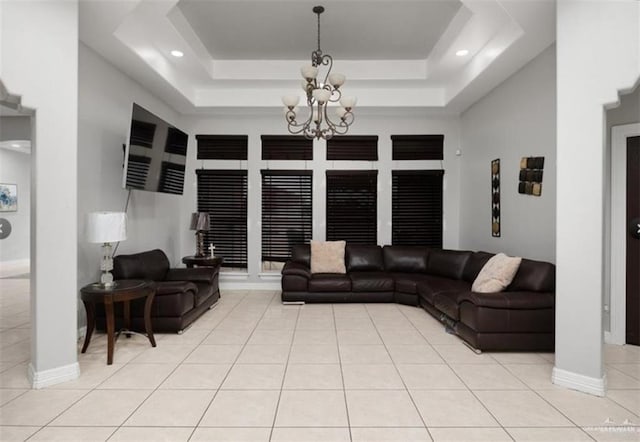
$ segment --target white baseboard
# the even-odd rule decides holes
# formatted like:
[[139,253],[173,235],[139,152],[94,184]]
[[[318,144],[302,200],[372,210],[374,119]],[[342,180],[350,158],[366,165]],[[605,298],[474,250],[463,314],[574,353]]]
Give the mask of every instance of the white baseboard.
[[219,284],[220,289],[225,290],[281,290],[281,285],[280,280],[272,282],[258,282],[236,281],[220,281]]
[[31,362],[28,366],[28,378],[33,388],[38,389],[58,384],[64,382],[77,379],[80,375],[80,370],[78,362],[68,365],[47,370],[37,371],[36,372]]
[[606,386],[607,382],[605,373],[602,378],[595,378],[583,375],[554,367],[552,374],[552,383],[561,386],[593,395],[603,397],[606,393]]

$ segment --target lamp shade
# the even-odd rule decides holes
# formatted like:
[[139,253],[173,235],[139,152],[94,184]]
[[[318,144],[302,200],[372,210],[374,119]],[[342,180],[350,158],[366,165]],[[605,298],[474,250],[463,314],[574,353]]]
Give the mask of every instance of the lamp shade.
[[209,213],[203,212],[192,213],[190,228],[190,230],[201,231],[208,231],[210,223]]
[[122,212],[92,212],[87,215],[86,234],[88,241],[92,243],[109,243],[122,241],[127,239],[126,230],[126,213]]

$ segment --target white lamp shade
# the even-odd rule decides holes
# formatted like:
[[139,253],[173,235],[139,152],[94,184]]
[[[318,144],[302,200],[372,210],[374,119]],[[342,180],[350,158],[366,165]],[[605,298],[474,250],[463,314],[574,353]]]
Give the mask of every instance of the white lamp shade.
[[340,101],[341,106],[348,110],[354,107],[355,107],[357,101],[357,97],[343,97]]
[[328,101],[329,100],[331,96],[331,92],[323,88],[318,88],[313,90],[312,94],[314,98],[318,101],[323,103]]
[[334,73],[330,74],[328,79],[330,84],[337,88],[343,85],[346,79],[345,75],[344,75],[340,73]]
[[122,241],[127,239],[126,230],[126,213],[122,212],[92,212],[87,215],[87,223],[86,232],[87,240],[92,243],[109,243]]
[[282,97],[282,101],[284,105],[291,108],[297,106],[301,98],[297,95],[287,95]]
[[301,70],[302,77],[306,79],[308,81],[315,79],[318,73],[318,68],[311,65],[307,65],[302,67]]
[[339,118],[343,118],[347,111],[346,110],[346,109],[340,106],[336,108],[336,114]]

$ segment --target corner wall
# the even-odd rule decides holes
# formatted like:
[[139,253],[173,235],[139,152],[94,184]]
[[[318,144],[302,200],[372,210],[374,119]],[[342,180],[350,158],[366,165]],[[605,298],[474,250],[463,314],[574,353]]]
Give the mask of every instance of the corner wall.
[[[527,258],[555,262],[556,168],[556,53],[554,44],[472,106],[461,115],[462,152],[460,194],[460,246],[464,249],[500,252]],[[541,197],[518,194],[518,180],[521,157],[544,156],[545,162]],[[490,162],[495,159],[501,159],[501,237],[493,238],[491,231],[491,189]]]

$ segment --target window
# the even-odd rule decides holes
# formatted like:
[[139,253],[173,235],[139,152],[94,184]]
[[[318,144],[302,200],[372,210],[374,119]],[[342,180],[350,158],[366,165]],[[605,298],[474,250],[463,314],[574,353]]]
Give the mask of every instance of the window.
[[392,160],[443,160],[443,153],[444,135],[392,135]]
[[335,136],[327,141],[327,160],[355,160],[378,161],[378,156],[377,146],[378,140],[378,136]]
[[303,136],[274,136],[264,135],[261,137],[262,143],[262,160],[313,160],[313,140],[307,139]]
[[436,248],[442,248],[443,210],[443,170],[408,170],[406,171],[392,171],[392,245],[424,245]]
[[280,270],[283,263],[290,258],[291,245],[307,243],[312,239],[312,171],[298,170],[262,170],[262,255],[263,271]]
[[197,145],[197,159],[202,160],[208,159],[223,160],[247,160],[248,136],[244,135],[196,135]]
[[371,244],[377,244],[377,170],[347,170],[343,171],[327,171],[326,240],[344,240],[350,243]]
[[208,212],[210,216],[210,230],[205,233],[205,248],[212,244],[216,247],[215,254],[224,258],[223,268],[247,269],[247,195],[248,187],[246,170],[217,170],[202,169],[196,170],[197,176],[198,212]]

